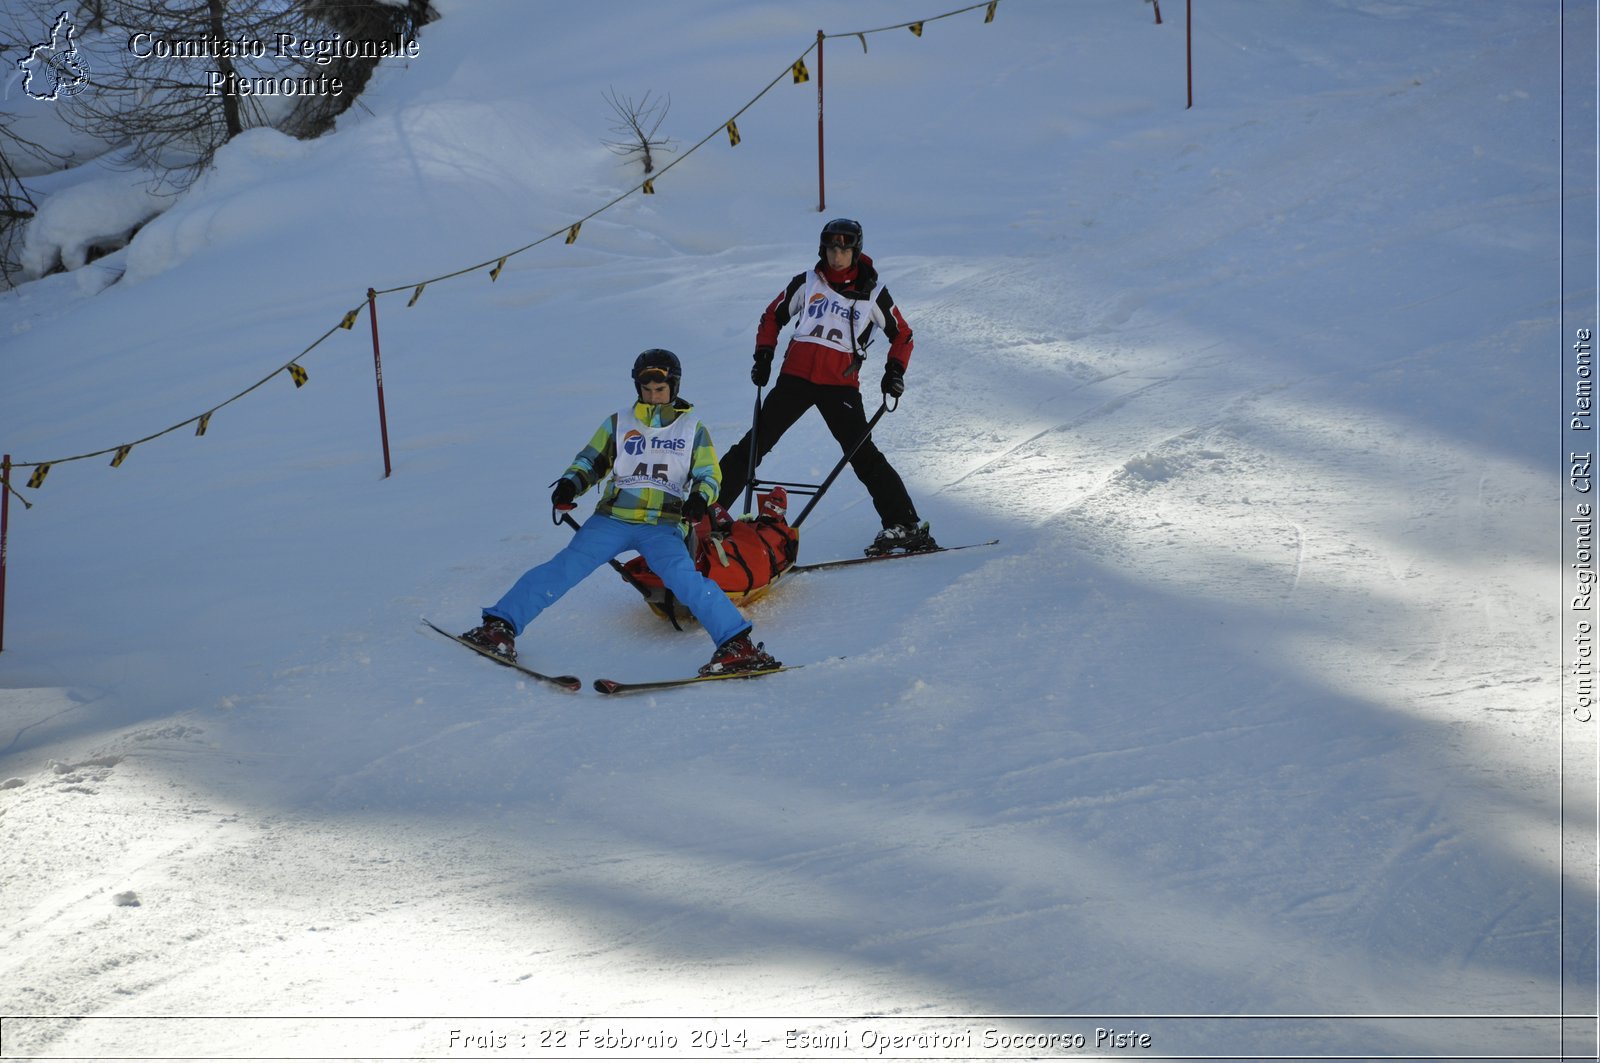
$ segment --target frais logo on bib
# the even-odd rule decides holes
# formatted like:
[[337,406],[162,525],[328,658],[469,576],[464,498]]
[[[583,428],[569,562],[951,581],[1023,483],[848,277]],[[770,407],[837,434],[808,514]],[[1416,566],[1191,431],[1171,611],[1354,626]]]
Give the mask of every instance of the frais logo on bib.
[[631,456],[640,456],[648,450],[659,451],[664,450],[678,452],[686,450],[689,444],[688,440],[677,436],[657,436],[653,438],[647,438],[644,433],[636,429],[630,429],[622,436],[621,449],[624,454]]
[[809,300],[805,312],[807,318],[820,320],[831,316],[849,320],[860,317],[860,311],[853,306],[847,306],[824,293],[816,293]]

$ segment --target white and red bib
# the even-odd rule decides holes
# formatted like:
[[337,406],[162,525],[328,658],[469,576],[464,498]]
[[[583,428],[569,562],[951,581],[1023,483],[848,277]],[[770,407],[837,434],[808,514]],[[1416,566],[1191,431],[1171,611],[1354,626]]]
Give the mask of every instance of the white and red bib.
[[805,286],[795,313],[795,337],[839,351],[853,358],[860,353],[859,348],[873,322],[871,312],[874,305],[870,299],[849,299],[834,290],[815,269],[806,274]]
[[613,479],[617,488],[623,490],[656,489],[681,500],[686,496],[693,467],[694,442],[699,422],[694,416],[680,415],[669,426],[657,427],[641,423],[630,405],[617,413],[616,454],[613,470]]

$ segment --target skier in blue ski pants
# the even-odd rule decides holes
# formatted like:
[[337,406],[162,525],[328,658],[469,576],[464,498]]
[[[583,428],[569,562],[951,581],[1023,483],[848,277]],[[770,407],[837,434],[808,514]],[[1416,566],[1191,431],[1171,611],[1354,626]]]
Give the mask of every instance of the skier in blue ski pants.
[[676,524],[636,524],[597,514],[590,517],[567,545],[551,559],[525,572],[496,604],[483,610],[485,616],[496,616],[510,623],[519,635],[530,622],[596,569],[626,550],[636,550],[677,599],[694,614],[718,647],[748,630],[751,626],[718,586],[695,568]]
[[697,618],[718,648],[699,674],[708,676],[774,668],[780,663],[749,637],[752,627],[718,585],[698,571],[688,551],[679,522],[705,519],[720,487],[719,463],[709,435],[688,401],[678,395],[683,370],[675,353],[654,347],[641,353],[633,364],[634,401],[606,419],[553,486],[552,505],[558,514],[574,508],[574,498],[601,482],[605,485],[593,515],[553,558],[525,572],[496,604],[483,610],[483,623],[460,637],[489,652],[515,661],[515,640],[534,619],[596,569],[627,549],[636,550],[666,587]]

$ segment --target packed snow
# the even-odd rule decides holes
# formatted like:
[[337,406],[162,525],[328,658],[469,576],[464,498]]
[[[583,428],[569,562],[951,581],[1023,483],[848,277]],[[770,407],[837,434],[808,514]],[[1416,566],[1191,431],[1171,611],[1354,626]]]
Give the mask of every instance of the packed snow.
[[[0,296],[0,448],[14,459],[0,699],[0,1029],[6,1058],[1594,1058],[1596,1042],[1595,726],[1564,700],[1563,366],[1572,323],[1595,328],[1592,261],[1593,219],[1594,6],[1401,0],[1194,4],[1194,108],[1186,108],[1184,4],[1012,1],[874,35],[828,37],[940,15],[938,0],[572,4],[439,0],[415,59],[388,60],[333,133],[310,142],[259,129],[228,144],[194,187],[151,207],[128,174],[61,181],[30,239],[40,277]],[[812,258],[823,220],[851,216],[916,334],[906,396],[875,433],[941,542],[998,546],[793,577],[747,611],[767,649],[804,669],[766,678],[611,699],[530,683],[425,630],[421,615],[458,631],[571,534],[550,522],[547,486],[629,392],[628,366],[648,346],[680,353],[688,395],[723,449],[749,427],[757,315]],[[674,632],[603,568],[532,625],[518,645],[534,668],[624,680],[689,675],[713,649],[698,626]],[[639,168],[609,151],[609,91],[670,96],[671,166],[644,196]],[[865,491],[847,472],[804,525],[801,561],[856,556],[878,528]],[[762,474],[815,483],[839,452],[814,414],[782,440]],[[393,475],[384,476],[366,292],[375,289]],[[816,89],[826,83],[826,203],[819,212]]]

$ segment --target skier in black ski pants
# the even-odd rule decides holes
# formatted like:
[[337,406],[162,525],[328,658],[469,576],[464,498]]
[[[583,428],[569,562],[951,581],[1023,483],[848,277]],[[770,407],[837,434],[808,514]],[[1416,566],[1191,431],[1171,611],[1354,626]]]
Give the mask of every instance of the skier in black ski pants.
[[[815,407],[843,451],[857,444],[868,430],[858,375],[875,327],[890,340],[880,391],[896,400],[904,392],[904,375],[912,350],[912,331],[879,277],[870,257],[862,253],[862,226],[852,219],[834,219],[820,233],[819,260],[811,270],[795,276],[760,316],[751,379],[759,388],[768,384],[780,331],[793,320],[796,329],[788,344],[777,383],[760,407],[754,444],[749,432],[722,457],[720,505],[731,508],[748,484],[752,444],[757,464],[806,411]],[[851,468],[869,492],[883,527],[865,553],[871,556],[895,551],[914,552],[937,548],[926,521],[920,520],[901,477],[870,438],[851,456]]]

